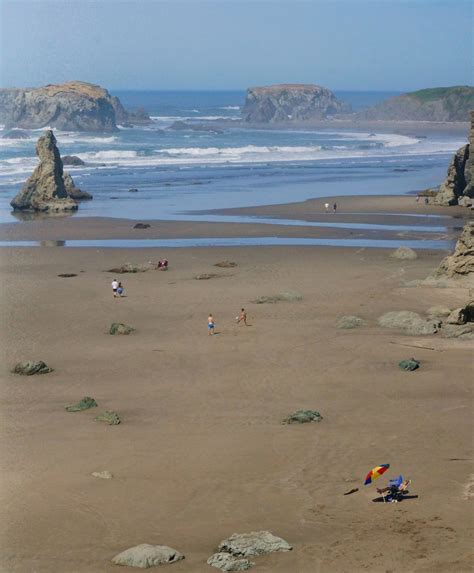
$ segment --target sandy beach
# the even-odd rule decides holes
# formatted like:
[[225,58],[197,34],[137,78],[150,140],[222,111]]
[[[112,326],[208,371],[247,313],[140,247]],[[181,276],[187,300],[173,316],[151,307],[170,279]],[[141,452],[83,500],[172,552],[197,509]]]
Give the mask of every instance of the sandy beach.
[[[123,549],[142,543],[170,545],[185,554],[186,559],[169,567],[177,573],[201,573],[214,570],[205,563],[220,541],[233,533],[266,529],[290,542],[294,551],[255,558],[255,571],[274,573],[378,572],[467,572],[472,570],[472,341],[431,336],[410,336],[378,326],[377,317],[390,310],[410,310],[421,313],[435,305],[460,307],[470,294],[465,286],[438,288],[413,284],[433,272],[446,252],[420,249],[417,261],[394,260],[387,249],[288,247],[216,248],[197,249],[1,248],[2,383],[2,571],[100,573],[119,571],[109,560]],[[234,232],[229,224],[213,230],[212,224],[157,223],[147,230],[133,230],[129,221],[99,221],[69,218],[4,226],[1,239],[128,238],[138,232],[150,236],[183,236],[214,236]],[[391,463],[387,478],[402,474],[413,481],[409,491],[418,497],[395,504],[373,503],[376,486],[362,486],[366,471],[380,463]],[[380,198],[383,204],[345,198],[345,219],[367,211],[392,213],[429,212],[433,207],[416,206],[412,198]],[[141,263],[166,256],[170,259],[170,270],[120,275],[127,297],[114,300],[109,283],[115,276],[106,270],[126,262]],[[22,377],[9,373],[16,361],[42,359],[55,370],[44,376]],[[311,204],[258,208],[258,215],[311,218]],[[282,425],[281,420],[297,409],[317,409],[324,418],[320,424]],[[303,300],[255,305],[255,298],[285,291],[297,291]],[[335,325],[340,315],[358,315],[368,323],[357,330],[338,330]],[[71,414],[63,407],[91,395],[100,407]],[[103,410],[116,410],[123,420],[119,426],[105,426],[93,420]],[[108,327],[117,320],[137,328],[130,336],[109,336]],[[422,365],[415,373],[399,370],[398,361],[414,356]],[[234,319],[242,306],[247,309],[249,326],[237,326]],[[206,324],[209,311],[216,317],[216,336],[207,336]],[[111,480],[95,479],[90,473],[106,469],[114,474]],[[226,258],[238,264],[233,268],[218,268],[213,265]],[[193,278],[203,272],[217,275],[207,281]],[[468,216],[454,208],[435,213]],[[329,233],[320,228],[296,232]],[[360,488],[354,495],[342,495],[352,488]],[[321,217],[318,200],[313,216]],[[383,475],[375,485],[382,486],[387,481]],[[249,232],[263,232],[257,224]],[[239,224],[239,236],[248,231]]]

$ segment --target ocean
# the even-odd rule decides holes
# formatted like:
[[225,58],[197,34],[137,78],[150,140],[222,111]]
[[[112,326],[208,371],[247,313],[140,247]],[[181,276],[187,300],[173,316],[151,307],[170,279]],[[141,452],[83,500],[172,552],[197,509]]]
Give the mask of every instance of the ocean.
[[[304,129],[282,130],[244,129],[237,124],[245,96],[245,91],[203,92],[116,91],[126,109],[146,108],[153,120],[151,125],[130,128],[122,127],[114,134],[98,134],[55,131],[61,155],[79,155],[87,164],[82,167],[67,167],[77,186],[95,195],[93,201],[83,202],[75,217],[94,216],[148,219],[211,220],[205,212],[212,209],[301,201],[312,197],[379,194],[400,194],[412,192],[439,184],[443,178],[452,153],[466,141],[462,137],[442,134],[406,135],[338,129]],[[42,130],[30,130],[26,139],[8,138],[4,127],[0,131],[0,222],[15,222],[9,203],[36,166],[35,143]],[[356,111],[397,93],[369,92],[335,92],[339,98],[349,102]],[[207,126],[206,130],[170,129],[175,121]],[[129,193],[130,188],[138,189],[138,193]]]

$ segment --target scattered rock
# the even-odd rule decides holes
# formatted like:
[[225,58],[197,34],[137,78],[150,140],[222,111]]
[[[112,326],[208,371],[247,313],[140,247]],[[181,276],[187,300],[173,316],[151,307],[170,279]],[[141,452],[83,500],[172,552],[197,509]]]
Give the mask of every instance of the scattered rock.
[[421,362],[413,358],[410,359],[404,360],[403,360],[399,362],[398,366],[402,369],[406,371],[413,371],[419,368]]
[[49,373],[53,371],[53,369],[47,366],[45,362],[41,361],[27,361],[16,364],[12,371],[14,373],[27,376],[39,374],[45,374]]
[[59,151],[56,145],[56,139],[52,131],[48,130],[38,140],[36,147],[36,153],[40,162],[19,193],[14,197],[10,203],[14,210],[26,211],[57,212],[77,210],[78,206],[76,202],[68,196],[63,177],[63,168]]
[[65,406],[65,409],[69,412],[76,412],[85,410],[89,409],[93,407],[97,407],[98,405],[94,399],[90,397],[86,396],[77,403],[72,405]]
[[273,304],[282,301],[290,302],[302,300],[303,297],[299,293],[291,291],[286,291],[288,292],[283,292],[276,295],[270,296],[262,296],[256,299],[252,302],[256,304],[264,304],[268,303]]
[[222,268],[233,268],[237,266],[237,263],[226,260],[224,260],[215,264],[214,266]]
[[390,256],[397,259],[404,260],[414,260],[418,258],[417,253],[412,249],[408,247],[400,247],[394,251]]
[[471,322],[463,325],[443,324],[440,333],[445,338],[456,338],[467,339],[469,340],[474,339],[474,326]]
[[63,166],[64,165],[73,166],[83,166],[86,164],[85,163],[82,159],[77,156],[76,156],[67,155],[62,157]]
[[255,564],[247,559],[235,557],[229,553],[223,552],[213,554],[207,561],[207,564],[214,567],[219,569],[224,572],[243,571],[249,570]]
[[151,225],[150,224],[142,223],[136,223],[133,228],[136,229],[146,229],[151,227]]
[[380,326],[388,328],[404,330],[407,334],[414,335],[425,335],[437,333],[440,326],[440,321],[433,319],[425,320],[417,313],[409,311],[393,311],[383,315],[377,320]]
[[128,335],[136,330],[132,327],[123,323],[112,323],[111,328],[110,326],[109,334],[114,335]]
[[94,421],[99,421],[107,423],[109,425],[117,425],[121,423],[121,420],[117,413],[113,411],[106,411],[93,418],[96,420]]
[[241,534],[235,533],[228,538],[224,540],[219,544],[218,551],[229,553],[236,557],[244,557],[255,556],[280,551],[289,551],[293,548],[283,539],[278,537],[267,531],[254,532]]
[[304,423],[315,422],[320,422],[323,418],[319,412],[311,410],[298,410],[283,420],[282,424]]
[[115,274],[134,273],[142,272],[146,272],[150,270],[157,270],[159,267],[159,263],[155,263],[148,261],[147,263],[136,265],[130,263],[126,263],[122,266],[110,269],[107,271]]
[[113,474],[109,471],[105,470],[104,471],[96,472],[92,472],[92,474],[91,475],[96,478],[109,480],[113,478]]
[[136,188],[133,188],[129,189],[129,192],[132,193],[137,193],[138,191],[138,189]]
[[453,310],[445,320],[444,322],[447,324],[458,325],[462,325],[466,323],[467,321],[467,314],[464,308],[459,308],[454,310]]
[[441,317],[445,317],[450,315],[452,310],[447,307],[443,306],[432,306],[434,307],[430,307],[427,311],[427,315],[430,317],[435,317],[433,318]]
[[145,544],[141,544],[128,549],[115,556],[112,560],[113,564],[142,568],[148,568],[156,566],[174,563],[184,559],[184,555],[181,554],[176,550],[167,546]]
[[70,278],[75,277],[78,275],[74,273],[63,273],[56,276],[64,278]]
[[195,276],[194,279],[197,280],[208,280],[220,276],[216,274],[203,273],[205,274],[200,274]]
[[336,326],[339,329],[352,329],[357,328],[363,326],[367,324],[362,318],[356,316],[350,315],[346,315],[348,316],[343,316],[338,319]]

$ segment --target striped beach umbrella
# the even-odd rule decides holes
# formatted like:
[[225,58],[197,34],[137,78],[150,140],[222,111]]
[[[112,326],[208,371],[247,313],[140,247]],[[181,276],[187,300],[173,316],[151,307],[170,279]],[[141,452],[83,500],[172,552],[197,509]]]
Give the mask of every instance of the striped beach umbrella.
[[391,464],[383,464],[375,467],[371,470],[368,473],[365,479],[364,485],[367,485],[371,483],[381,475],[385,473],[389,468]]

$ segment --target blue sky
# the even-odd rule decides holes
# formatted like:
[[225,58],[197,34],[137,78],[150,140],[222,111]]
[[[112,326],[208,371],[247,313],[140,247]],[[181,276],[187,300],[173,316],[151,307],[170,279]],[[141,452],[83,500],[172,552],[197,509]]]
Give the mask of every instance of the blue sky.
[[110,89],[243,89],[249,86],[288,82],[313,83],[340,90],[411,90],[426,87],[473,83],[472,4],[469,0],[220,0],[211,2],[206,0],[70,0],[0,0],[1,48],[0,82],[2,87],[42,85],[76,79],[98,83]]

